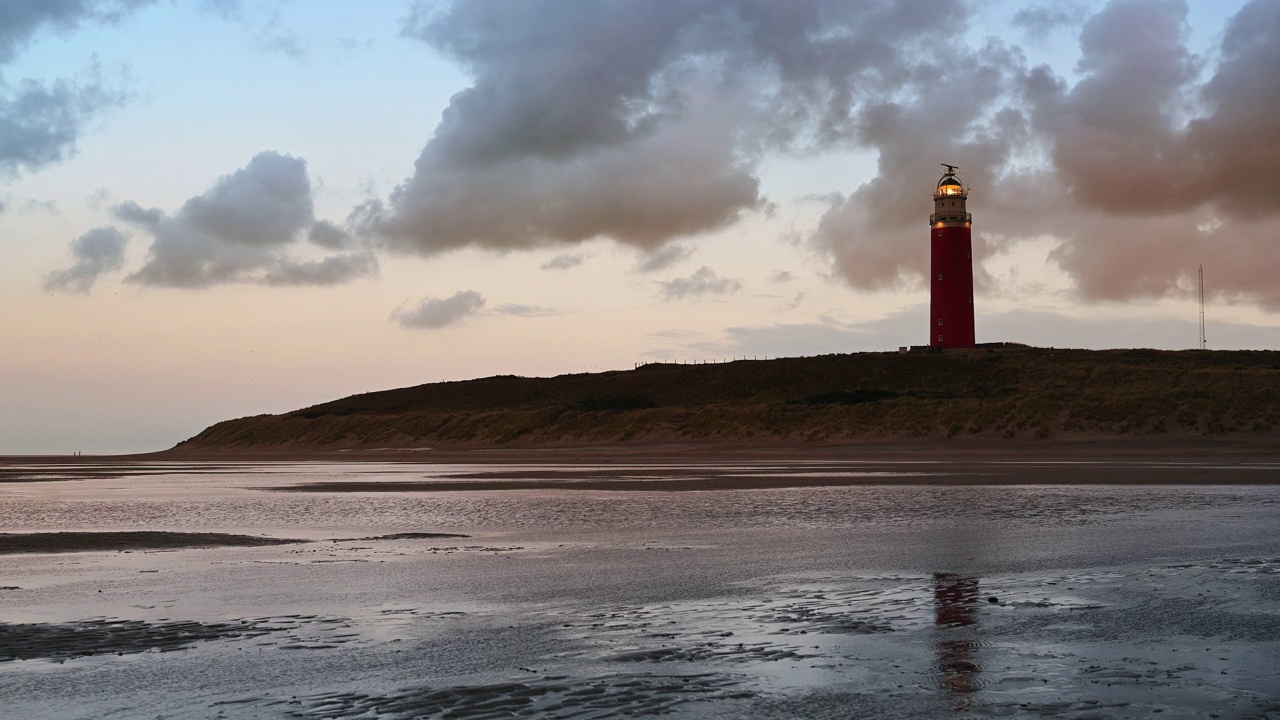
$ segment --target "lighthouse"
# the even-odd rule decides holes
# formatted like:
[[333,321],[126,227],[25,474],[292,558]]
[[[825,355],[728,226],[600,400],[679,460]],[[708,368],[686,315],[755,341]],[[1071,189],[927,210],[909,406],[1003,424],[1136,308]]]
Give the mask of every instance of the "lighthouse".
[[942,164],[946,170],[937,184],[934,196],[934,212],[930,216],[931,256],[930,346],[934,348],[971,348],[975,345],[971,227],[972,217],[966,210],[967,189],[956,176],[957,166]]

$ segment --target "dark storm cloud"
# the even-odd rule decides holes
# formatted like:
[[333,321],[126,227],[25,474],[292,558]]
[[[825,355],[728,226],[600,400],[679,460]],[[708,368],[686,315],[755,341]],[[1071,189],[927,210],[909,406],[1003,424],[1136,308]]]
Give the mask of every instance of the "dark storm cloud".
[[477,292],[473,290],[457,291],[454,295],[444,298],[426,298],[408,307],[402,306],[393,311],[390,317],[404,328],[429,329],[439,329],[459,322],[480,312],[486,303],[485,299]]
[[[123,101],[123,95],[102,82],[93,70],[78,80],[60,79],[47,84],[25,79],[10,83],[0,79],[0,171],[11,175],[24,171],[36,171],[67,158],[74,151],[75,143],[87,123],[100,112]],[[7,0],[0,4],[0,66],[12,62],[37,34],[47,29],[65,32],[87,23],[116,21],[143,5],[151,4],[149,0]]]
[[314,217],[311,185],[303,159],[268,151],[257,154],[245,167],[219,179],[209,191],[189,199],[172,216],[154,208],[144,208],[130,200],[115,207],[116,217],[149,233],[153,239],[144,265],[125,279],[130,282],[165,287],[198,288],[225,283],[246,282],[270,285],[331,285],[374,274],[378,267],[371,253],[361,250],[319,259],[298,259],[287,253],[305,238],[326,249],[350,249],[353,244],[344,230]]
[[74,262],[70,267],[52,272],[46,278],[44,286],[46,290],[87,294],[101,275],[120,270],[123,266],[125,250],[129,236],[112,227],[100,227],[88,231],[72,242],[70,247]]
[[741,289],[741,283],[737,280],[720,276],[711,268],[707,266],[702,266],[689,277],[670,280],[661,283],[663,299],[670,301],[711,294],[723,294],[734,293]]

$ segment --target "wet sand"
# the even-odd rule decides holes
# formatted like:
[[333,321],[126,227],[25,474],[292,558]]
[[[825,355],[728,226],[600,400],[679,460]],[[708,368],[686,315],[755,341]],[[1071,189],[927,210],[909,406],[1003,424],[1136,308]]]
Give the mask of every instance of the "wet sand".
[[[62,482],[20,481],[0,484],[0,527],[25,530],[47,550],[0,555],[0,673],[8,711],[20,717],[329,718],[603,718],[620,716],[698,718],[1026,717],[1030,718],[1271,717],[1280,711],[1280,508],[1277,463],[1261,458],[1112,457],[1070,459],[832,459],[690,462],[643,460],[507,465],[374,462],[167,462],[162,469],[113,460],[100,477]],[[305,542],[107,553],[111,539],[189,535]],[[77,552],[50,552],[66,535],[94,536]],[[372,484],[410,492],[325,492],[325,485],[363,490]],[[322,491],[276,492],[315,485]]]
[[69,472],[85,474],[109,473],[144,462],[157,472],[198,462],[208,472],[218,472],[245,463],[276,462],[426,462],[448,464],[540,464],[549,466],[627,462],[715,463],[736,462],[851,462],[904,460],[994,462],[1012,461],[1183,460],[1280,461],[1280,444],[1274,431],[1220,437],[1170,434],[1074,436],[1070,438],[992,440],[984,438],[868,438],[858,441],[805,443],[764,438],[728,439],[709,442],[646,442],[580,445],[571,444],[451,446],[314,446],[225,447],[214,450],[179,447],[157,452],[106,456],[31,455],[27,456],[0,456],[0,482],[21,465],[62,466]]
[[70,552],[192,548],[227,546],[252,547],[298,543],[306,541],[296,539],[214,533],[191,533],[148,531],[126,532],[60,532],[38,533],[0,533],[0,554],[27,553],[65,553]]
[[[38,533],[0,533],[0,555],[23,553],[58,553],[178,549],[224,547],[256,547],[307,543],[312,541],[302,539],[216,533],[170,532],[157,531],[89,532],[64,532]],[[355,538],[332,538],[329,542],[354,542],[384,540],[467,538],[465,534],[420,532],[407,532],[387,535]]]
[[[102,459],[87,457],[0,457],[0,485],[9,482],[37,482],[126,478],[142,476],[225,474],[260,466],[309,463],[392,463],[463,467],[463,472],[433,473],[430,479],[392,482],[308,482],[270,490],[306,492],[441,492],[522,490],[673,491],[739,490],[870,485],[1147,485],[1280,485],[1280,443],[1258,442],[1105,441],[1082,443],[1012,443],[1002,446],[988,443],[903,445],[819,446],[724,444],[714,445],[650,445],[565,448],[547,448],[284,450],[219,453],[213,456],[173,452]],[[517,470],[470,469],[466,466],[519,466]],[[751,466],[749,473],[725,466]]]
[[731,491],[744,490],[885,485],[1280,485],[1280,464],[1231,464],[1211,466],[1152,461],[1140,462],[1052,463],[1041,462],[957,463],[918,464],[906,463],[822,463],[807,467],[791,467],[784,474],[771,467],[725,470],[715,466],[695,468],[654,465],[624,468],[489,471],[434,477],[428,480],[404,482],[315,482],[272,488],[279,491],[300,492],[432,492],[542,490],[632,492]]
[[52,623],[0,624],[0,663],[43,659],[59,661],[104,654],[122,655],[152,652],[167,652],[190,648],[198,644],[217,640],[230,641],[248,641],[268,635],[289,633],[311,623],[330,623],[342,621],[294,615],[289,617],[245,619],[226,622],[170,621],[153,622],[107,618],[95,618],[66,623]]

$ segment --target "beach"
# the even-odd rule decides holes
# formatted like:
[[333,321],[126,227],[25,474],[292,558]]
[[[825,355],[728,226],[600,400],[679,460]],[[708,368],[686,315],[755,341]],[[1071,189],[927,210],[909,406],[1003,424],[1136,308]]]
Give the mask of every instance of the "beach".
[[0,465],[0,666],[8,711],[18,717],[583,718],[668,714],[675,717],[1269,717],[1280,712],[1280,464],[1266,453],[1151,452],[1143,448],[1030,454],[950,453],[906,447],[801,453],[755,447],[708,459],[692,450],[437,453],[400,451],[331,457],[139,458],[9,458]]

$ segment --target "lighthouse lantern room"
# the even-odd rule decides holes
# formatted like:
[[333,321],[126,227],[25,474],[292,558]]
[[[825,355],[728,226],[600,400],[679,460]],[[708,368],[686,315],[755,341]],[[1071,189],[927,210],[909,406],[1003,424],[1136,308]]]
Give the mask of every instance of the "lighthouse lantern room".
[[971,228],[972,218],[966,208],[968,190],[957,177],[957,166],[942,164],[946,169],[934,192],[934,212],[930,215],[931,261],[930,346],[936,348],[970,348],[975,346]]

